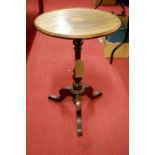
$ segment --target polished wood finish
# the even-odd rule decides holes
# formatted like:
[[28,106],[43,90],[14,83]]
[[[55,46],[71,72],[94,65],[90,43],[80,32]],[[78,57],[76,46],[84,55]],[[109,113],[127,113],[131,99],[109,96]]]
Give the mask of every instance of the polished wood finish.
[[82,115],[81,108],[82,106],[81,101],[81,97],[84,95],[88,96],[89,98],[94,99],[102,95],[103,94],[99,91],[95,91],[94,93],[94,89],[90,86],[82,84],[81,81],[83,79],[84,71],[84,63],[81,59],[81,53],[83,41],[84,39],[88,39],[102,36],[110,34],[114,32],[119,28],[121,23],[120,22],[119,18],[112,14],[102,11],[92,9],[84,8],[70,8],[72,9],[67,9],[48,12],[41,15],[35,20],[35,25],[37,29],[43,33],[56,37],[68,39],[72,39],[73,41],[74,48],[75,54],[75,66],[73,70],[73,78],[74,82],[73,82],[72,86],[66,87],[59,90],[59,96],[51,95],[50,94],[49,99],[60,102],[68,96],[72,97],[72,99],[76,107],[76,116],[77,130],[77,134],[78,136],[82,136]]
[[64,9],[60,10],[52,11],[42,14],[36,18],[35,22],[34,23],[37,29],[41,32],[51,36],[69,39],[88,39],[103,36],[110,34],[114,32],[120,27],[121,23],[119,19],[116,15],[106,12],[93,9],[85,8],[71,8],[69,9]]
[[95,91],[94,93],[94,89],[90,86],[82,84],[81,81],[83,79],[84,69],[84,63],[81,59],[81,52],[83,41],[78,39],[77,39],[73,40],[73,41],[75,53],[75,67],[73,71],[73,78],[74,82],[71,86],[63,88],[62,87],[59,91],[59,96],[51,95],[48,98],[51,100],[57,101],[59,102],[63,100],[67,97],[69,96],[73,98],[72,99],[76,107],[76,116],[77,130],[77,134],[78,136],[82,136],[82,117],[81,106],[82,108],[81,101],[81,97],[84,95],[88,96],[89,98],[94,99],[102,95],[103,94],[99,91]]
[[75,63],[75,77],[78,78],[83,78],[84,76],[84,64],[83,60],[77,60]]

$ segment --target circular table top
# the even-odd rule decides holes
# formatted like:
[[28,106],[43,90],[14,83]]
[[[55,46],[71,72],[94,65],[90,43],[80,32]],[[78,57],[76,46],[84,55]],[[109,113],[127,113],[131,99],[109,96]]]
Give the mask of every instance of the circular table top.
[[121,23],[119,19],[116,15],[106,12],[98,10],[86,8],[72,8],[68,9],[65,9],[47,12],[42,14],[36,18],[34,24],[39,31],[48,35],[61,38],[70,39],[87,39],[99,37],[103,36],[108,35],[114,32],[120,27]]

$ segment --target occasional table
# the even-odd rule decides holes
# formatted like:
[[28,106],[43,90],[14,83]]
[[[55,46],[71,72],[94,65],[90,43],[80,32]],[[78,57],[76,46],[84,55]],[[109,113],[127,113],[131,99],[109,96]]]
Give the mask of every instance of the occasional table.
[[68,8],[70,9],[65,9],[47,12],[37,17],[34,23],[37,29],[41,32],[47,35],[60,38],[73,40],[74,49],[75,53],[75,66],[73,70],[73,79],[74,81],[72,85],[64,88],[59,89],[59,96],[51,95],[50,94],[49,99],[59,102],[66,98],[68,96],[72,97],[73,103],[75,104],[76,108],[76,115],[77,131],[77,135],[80,136],[82,135],[82,123],[81,116],[82,118],[81,109],[81,97],[84,95],[88,96],[89,98],[94,99],[102,95],[103,94],[99,91],[94,91],[93,87],[84,84],[80,81],[83,79],[84,71],[84,63],[81,59],[81,52],[82,48],[83,40],[105,36],[111,34],[117,30],[120,27],[121,23],[118,17],[117,16],[110,13],[93,9],[85,8]]

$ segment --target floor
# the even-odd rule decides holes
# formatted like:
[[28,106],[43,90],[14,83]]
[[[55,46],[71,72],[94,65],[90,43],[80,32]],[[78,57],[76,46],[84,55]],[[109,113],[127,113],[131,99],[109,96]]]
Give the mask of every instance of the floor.
[[[128,102],[128,78],[129,70],[128,59],[114,59],[113,65],[110,65],[108,60],[104,56],[102,46],[98,39],[86,40],[84,43],[82,53],[82,58],[85,63],[85,77],[83,82],[92,85],[93,87],[102,91],[104,95],[93,101],[84,96],[82,99],[83,127],[83,137],[76,137],[76,118],[75,107],[71,100],[69,97],[59,104],[48,100],[48,95],[52,93],[58,94],[58,88],[72,84],[72,71],[74,64],[73,60],[74,56],[72,41],[55,38],[53,38],[37,32],[35,36],[27,62],[27,143],[27,155],[80,155],[104,155],[129,155],[128,140]],[[71,1],[64,0],[60,1],[56,0],[45,0],[44,3],[45,11],[69,7],[93,7],[91,0],[69,0]],[[114,9],[119,13],[118,8]],[[110,10],[107,6],[105,9]]]

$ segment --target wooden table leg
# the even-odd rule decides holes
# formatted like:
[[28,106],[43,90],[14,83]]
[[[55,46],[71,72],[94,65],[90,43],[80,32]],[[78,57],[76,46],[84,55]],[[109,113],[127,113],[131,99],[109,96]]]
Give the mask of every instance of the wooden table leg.
[[44,11],[43,4],[43,0],[38,0],[39,6],[39,14],[42,14]]

